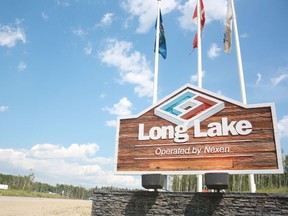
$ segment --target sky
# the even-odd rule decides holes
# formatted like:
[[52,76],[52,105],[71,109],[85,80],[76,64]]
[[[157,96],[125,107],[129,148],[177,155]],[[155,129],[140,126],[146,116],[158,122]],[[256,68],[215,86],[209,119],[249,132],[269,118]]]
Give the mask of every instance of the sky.
[[[89,188],[107,186],[141,188],[141,179],[137,176],[124,176],[114,175],[116,128],[116,121],[119,116],[136,115],[152,105],[153,95],[155,24],[157,9],[157,0],[24,0],[0,0],[0,173],[15,175],[28,175],[31,171],[35,176],[35,180],[51,184],[70,184]],[[288,25],[288,0],[234,0],[239,36],[248,104],[275,103],[280,141],[284,154],[288,155]],[[161,8],[167,46],[167,59],[159,57],[158,96],[159,100],[188,83],[197,84],[197,50],[193,50],[192,43],[197,27],[191,20],[197,0],[161,0]],[[242,102],[241,96],[234,39],[233,35],[231,54],[223,53],[224,20],[226,12],[226,0],[203,0],[206,14],[206,21],[202,35],[203,89]]]

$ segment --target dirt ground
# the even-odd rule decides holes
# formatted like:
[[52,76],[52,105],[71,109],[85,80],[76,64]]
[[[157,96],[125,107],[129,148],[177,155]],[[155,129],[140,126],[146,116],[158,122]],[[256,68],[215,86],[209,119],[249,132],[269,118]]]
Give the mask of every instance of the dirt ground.
[[91,216],[92,206],[92,201],[84,200],[73,200],[55,199],[39,198],[17,197],[0,196],[0,216],[59,216]]

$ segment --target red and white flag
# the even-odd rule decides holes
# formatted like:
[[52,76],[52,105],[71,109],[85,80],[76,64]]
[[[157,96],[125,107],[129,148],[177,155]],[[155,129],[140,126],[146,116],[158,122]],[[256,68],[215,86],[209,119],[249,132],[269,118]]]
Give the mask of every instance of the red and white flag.
[[[202,31],[204,27],[205,21],[205,14],[204,5],[202,0],[200,0],[200,18],[201,30],[201,34],[202,36]],[[197,8],[198,5],[196,5],[193,16],[193,21],[196,23],[198,23],[197,20],[198,19]],[[198,45],[197,32],[194,38],[193,44],[193,48],[197,48],[198,46]]]

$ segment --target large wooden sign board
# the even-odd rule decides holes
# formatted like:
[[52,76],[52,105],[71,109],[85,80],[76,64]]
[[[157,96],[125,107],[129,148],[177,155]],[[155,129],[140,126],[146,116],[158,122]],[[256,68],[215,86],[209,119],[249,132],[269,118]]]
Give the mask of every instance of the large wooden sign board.
[[116,170],[118,174],[138,174],[151,173],[174,174],[199,174],[211,171],[224,171],[232,174],[267,173],[283,173],[283,168],[281,150],[277,135],[277,122],[274,104],[268,104],[246,105],[196,87],[191,85],[187,84],[138,115],[118,119],[118,123],[116,143]]

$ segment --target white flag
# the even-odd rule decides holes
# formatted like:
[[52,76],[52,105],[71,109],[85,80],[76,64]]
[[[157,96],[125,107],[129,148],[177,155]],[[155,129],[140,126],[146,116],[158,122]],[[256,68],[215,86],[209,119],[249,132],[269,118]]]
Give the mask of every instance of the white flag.
[[225,24],[224,41],[223,39],[224,45],[224,52],[226,53],[230,53],[232,40],[231,36],[232,34],[232,21],[233,17],[232,10],[231,0],[228,0],[226,16],[225,20]]

